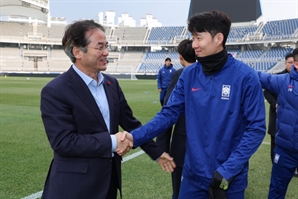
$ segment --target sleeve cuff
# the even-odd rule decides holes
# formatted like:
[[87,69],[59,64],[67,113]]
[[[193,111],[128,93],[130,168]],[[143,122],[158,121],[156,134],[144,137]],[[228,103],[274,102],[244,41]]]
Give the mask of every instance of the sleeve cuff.
[[110,135],[112,143],[112,152],[116,152],[115,151],[117,147],[117,143],[116,136],[114,135]]

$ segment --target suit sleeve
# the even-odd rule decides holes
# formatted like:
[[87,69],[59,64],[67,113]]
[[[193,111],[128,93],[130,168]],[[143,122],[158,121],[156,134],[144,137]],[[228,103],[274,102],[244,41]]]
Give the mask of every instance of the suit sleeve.
[[274,94],[269,91],[265,89],[264,92],[264,96],[265,98],[271,106],[271,107],[275,107],[277,103],[277,98],[275,96],[275,94]]

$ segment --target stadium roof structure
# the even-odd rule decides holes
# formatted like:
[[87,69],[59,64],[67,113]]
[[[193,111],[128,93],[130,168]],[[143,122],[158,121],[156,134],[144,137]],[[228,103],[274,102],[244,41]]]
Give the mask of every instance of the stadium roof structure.
[[257,20],[262,14],[260,0],[191,0],[190,6],[189,9],[189,17],[193,16],[196,12],[197,13],[214,10],[219,10],[227,14],[233,23],[238,22],[248,22]]
[[48,0],[1,0],[0,3],[0,15],[3,16],[22,16],[29,17],[41,20],[46,22],[48,21],[49,5]]

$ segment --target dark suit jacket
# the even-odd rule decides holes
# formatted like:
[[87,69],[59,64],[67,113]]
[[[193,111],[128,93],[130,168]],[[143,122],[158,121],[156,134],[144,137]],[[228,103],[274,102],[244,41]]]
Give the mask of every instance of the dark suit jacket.
[[[142,125],[134,116],[130,108],[116,79],[108,75],[104,74],[104,87],[109,105],[110,115],[110,131],[109,133],[101,113],[92,95],[87,86],[79,75],[71,67],[68,71],[62,74],[51,81],[41,90],[41,107],[42,118],[47,136],[54,153],[54,156],[47,177],[42,198],[55,199],[60,199],[64,198],[75,199],[89,198],[96,199],[105,199],[109,188],[111,173],[111,154],[112,144],[110,134],[114,134],[118,132],[118,124],[125,130],[130,131]],[[156,159],[164,152],[152,141],[141,146],[145,152],[149,153],[152,159]],[[117,171],[121,194],[121,163],[122,157],[114,153]]]
[[[172,134],[172,128],[170,128],[166,131],[157,137],[156,142],[161,148],[162,146],[164,151],[169,151],[171,156],[173,157],[175,162],[178,166],[183,167],[185,154],[186,146],[186,133],[185,118],[185,114],[184,114],[179,117],[179,118],[175,125],[175,126],[174,130]],[[183,70],[183,68],[181,68],[174,73],[167,91],[164,101],[164,105],[166,105],[171,94],[176,85],[177,82]],[[171,147],[170,143],[171,135],[172,137]]]
[[[277,98],[278,96],[276,94],[272,93],[265,89],[264,92],[264,96],[266,100],[267,100],[270,105],[269,112],[268,130],[269,131],[267,131],[269,135],[275,136],[276,132],[276,110]],[[286,69],[282,71],[278,73],[275,74],[283,74],[288,73]]]

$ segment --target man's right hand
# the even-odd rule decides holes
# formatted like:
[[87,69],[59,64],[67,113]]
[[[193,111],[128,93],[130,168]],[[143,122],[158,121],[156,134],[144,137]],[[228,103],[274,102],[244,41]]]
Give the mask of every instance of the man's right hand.
[[115,134],[117,141],[117,146],[116,151],[118,155],[122,156],[126,154],[126,153],[130,151],[130,150],[133,146],[133,141],[131,141],[128,139],[126,138],[130,137],[126,135],[129,134],[132,138],[132,135],[125,131],[123,132],[119,132],[116,134]]
[[229,187],[229,186],[232,182],[234,178],[233,176],[230,180],[226,180],[216,169],[213,174],[212,180],[211,183],[208,188],[209,199],[228,199],[227,194],[226,192]]
[[121,141],[125,141],[123,140],[128,139],[132,144],[133,146],[133,138],[132,134],[131,134],[127,132],[125,130],[121,136],[123,137],[121,137]]

